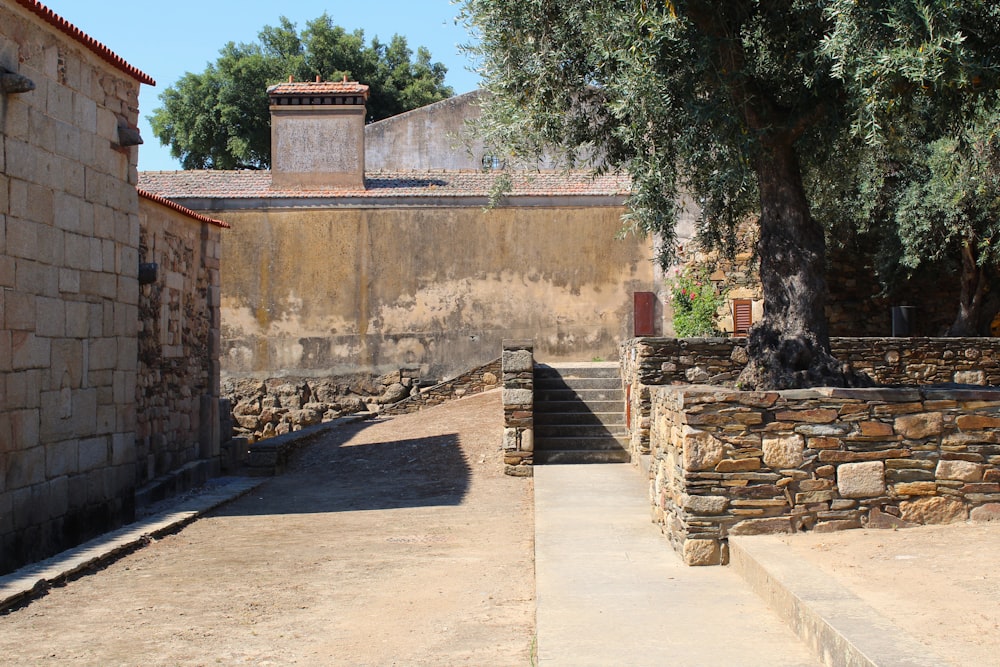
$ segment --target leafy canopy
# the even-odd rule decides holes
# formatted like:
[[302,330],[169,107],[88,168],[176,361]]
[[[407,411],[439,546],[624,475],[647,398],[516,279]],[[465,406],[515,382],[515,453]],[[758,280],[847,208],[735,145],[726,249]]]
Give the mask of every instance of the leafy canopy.
[[376,38],[367,44],[362,30],[348,32],[325,14],[307,23],[301,32],[286,17],[281,17],[278,26],[264,26],[255,43],[228,43],[221,49],[219,58],[200,73],[187,73],[159,96],[162,104],[150,117],[154,133],[186,169],[268,168],[270,161],[270,122],[266,87],[293,77],[299,81],[312,81],[318,76],[326,80],[338,80],[345,76],[370,86],[367,121],[372,122],[452,96],[454,91],[444,84],[447,69],[441,62],[432,62],[429,50],[419,46],[415,58],[404,37],[395,34],[387,45]]
[[822,168],[832,138],[843,126],[840,105],[842,85],[819,50],[829,22],[821,3],[792,0],[774,2],[682,0],[664,2],[596,0],[580,3],[551,0],[465,0],[463,16],[479,41],[475,48],[486,86],[496,97],[485,110],[481,128],[490,144],[531,160],[553,146],[560,147],[565,163],[571,166],[596,154],[603,169],[626,169],[634,180],[628,225],[638,232],[655,232],[663,238],[664,262],[669,261],[680,191],[694,193],[700,206],[700,233],[708,242],[730,242],[737,223],[760,210],[759,168],[767,143],[782,135],[793,141],[806,167]]

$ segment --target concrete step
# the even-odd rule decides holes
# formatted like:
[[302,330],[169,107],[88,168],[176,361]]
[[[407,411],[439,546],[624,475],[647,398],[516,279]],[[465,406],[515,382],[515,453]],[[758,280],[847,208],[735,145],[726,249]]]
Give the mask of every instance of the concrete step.
[[534,427],[534,435],[536,443],[541,439],[550,438],[581,437],[593,438],[614,437],[625,436],[624,426],[604,425],[537,424]]
[[607,389],[581,389],[563,388],[539,390],[536,385],[535,392],[535,403],[542,403],[550,401],[574,401],[581,400],[585,402],[596,401],[618,401],[623,403],[624,399],[620,386]]
[[730,566],[789,626],[816,655],[836,659],[826,660],[826,664],[848,665],[862,667],[893,666],[924,667],[951,664],[940,656],[934,655],[924,646],[869,605],[812,564],[804,562],[775,536],[730,536]]
[[621,426],[625,424],[625,415],[621,411],[615,412],[571,412],[567,413],[551,412],[536,412],[534,414],[534,423],[536,427],[540,425],[594,425]]
[[540,451],[536,449],[534,456],[535,463],[550,464],[585,464],[608,463],[630,463],[630,453],[623,449],[594,450],[590,449],[580,450],[546,450]]
[[534,444],[536,452],[540,450],[551,451],[562,450],[603,450],[626,449],[628,442],[627,435],[584,436],[571,436],[567,435],[536,437]]
[[620,380],[621,375],[619,363],[600,362],[587,364],[535,364],[535,378],[612,378]]
[[540,402],[536,400],[534,407],[535,414],[544,413],[581,413],[624,412],[624,401],[594,401],[590,402],[576,401],[546,401]]
[[616,378],[541,378],[536,376],[534,382],[535,391],[566,390],[621,390],[621,380]]

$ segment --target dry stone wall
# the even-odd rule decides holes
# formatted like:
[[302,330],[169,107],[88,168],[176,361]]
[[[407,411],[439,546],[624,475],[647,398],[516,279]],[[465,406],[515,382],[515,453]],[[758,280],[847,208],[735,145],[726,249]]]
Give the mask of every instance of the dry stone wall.
[[379,411],[380,415],[397,415],[411,413],[452,400],[498,388],[502,373],[501,359],[497,359],[461,375],[416,392],[396,403],[387,406]]
[[505,473],[512,476],[528,477],[533,475],[533,453],[534,349],[532,341],[504,340],[502,358],[504,426],[502,443],[505,468]]
[[832,531],[866,526],[890,528],[1000,517],[1000,389],[919,388],[885,389],[818,389],[776,392],[743,392],[715,387],[656,387],[652,392],[650,491],[655,519],[688,565],[720,564],[728,561],[728,536],[805,530]]
[[96,535],[131,516],[135,481],[137,338],[139,291],[137,279],[139,235],[135,149],[120,147],[119,125],[136,126],[139,82],[19,5],[4,2],[0,6],[0,66],[32,80],[35,90],[0,97],[0,392],[0,574]]
[[156,280],[140,288],[139,311],[139,366],[136,390],[137,411],[136,444],[136,481],[140,486],[197,461],[205,461],[217,468],[220,451],[219,413],[220,384],[219,355],[219,268],[221,228],[144,199],[141,204],[140,261],[156,264]]
[[[937,338],[907,337],[903,338],[832,338],[831,343],[833,354],[854,369],[868,373],[878,383],[888,385],[927,385],[952,383],[988,386],[1000,384],[1000,338]],[[625,341],[620,348],[623,382],[630,387],[631,445],[634,453],[648,453],[652,387],[666,385],[707,384],[732,387],[746,362],[745,339],[733,338],[678,339],[674,338],[638,338]]]

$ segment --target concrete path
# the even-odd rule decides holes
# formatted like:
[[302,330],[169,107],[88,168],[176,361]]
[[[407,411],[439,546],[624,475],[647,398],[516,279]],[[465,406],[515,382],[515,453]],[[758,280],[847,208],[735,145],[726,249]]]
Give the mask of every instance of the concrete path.
[[620,665],[689,667],[733,665],[770,667],[819,664],[815,657],[729,567],[685,567],[650,520],[645,484],[638,469],[626,464],[540,466],[535,469],[536,613],[538,664],[543,667],[572,667]]

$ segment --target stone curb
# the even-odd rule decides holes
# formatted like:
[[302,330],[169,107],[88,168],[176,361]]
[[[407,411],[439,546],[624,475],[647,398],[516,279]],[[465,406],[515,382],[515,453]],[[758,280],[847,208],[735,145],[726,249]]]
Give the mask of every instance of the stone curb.
[[221,484],[217,484],[168,510],[102,535],[79,546],[23,568],[0,578],[0,612],[41,595],[49,588],[93,568],[106,565],[146,545],[152,540],[176,531],[208,512],[248,493],[263,483],[266,479],[237,477]]
[[817,568],[797,558],[778,537],[764,535],[729,537],[730,565],[765,602],[781,617],[824,664],[830,667],[932,667],[949,664],[919,644],[909,635],[855,595],[838,584]]
[[247,473],[254,476],[273,476],[282,472],[289,455],[297,449],[311,442],[328,431],[335,430],[343,426],[373,419],[379,416],[377,412],[359,412],[317,424],[295,431],[258,441],[248,446],[247,454],[244,462]]

